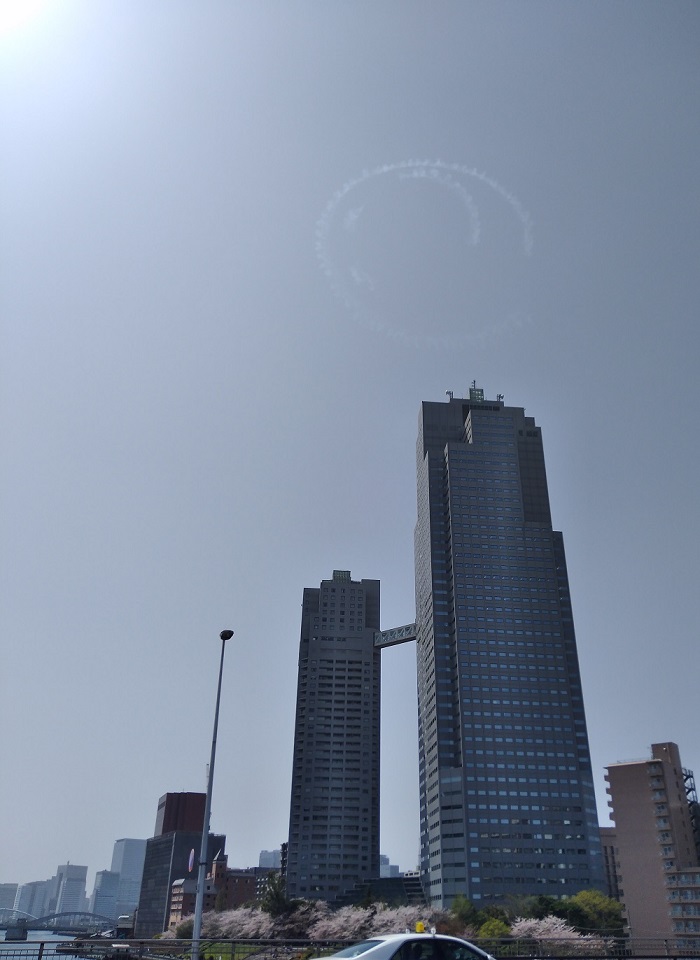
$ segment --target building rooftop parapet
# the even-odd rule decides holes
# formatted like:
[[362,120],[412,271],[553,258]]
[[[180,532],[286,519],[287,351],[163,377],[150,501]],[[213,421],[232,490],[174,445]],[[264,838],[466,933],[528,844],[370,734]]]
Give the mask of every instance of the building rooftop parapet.
[[619,760],[607,765],[609,767],[645,763],[659,763],[659,758],[648,756],[635,759]]

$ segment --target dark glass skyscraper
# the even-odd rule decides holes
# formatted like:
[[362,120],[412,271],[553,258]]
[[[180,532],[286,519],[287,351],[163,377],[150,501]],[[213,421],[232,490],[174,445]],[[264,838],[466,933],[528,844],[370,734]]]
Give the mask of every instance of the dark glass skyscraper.
[[[191,872],[191,855],[200,851],[206,799],[205,794],[182,792],[165,794],[159,799],[154,836],[146,841],[145,854],[135,924],[135,936],[140,937],[152,937],[165,931],[169,925],[172,888],[174,880],[188,877]],[[211,864],[225,850],[226,836],[209,833],[208,838],[207,863]]]
[[415,538],[422,878],[431,904],[447,906],[458,892],[479,904],[507,895],[570,895],[589,887],[604,888],[599,837],[583,702],[562,534],[552,529],[541,431],[523,409],[505,406],[501,397],[489,402],[475,386],[468,398],[422,403],[417,450],[418,514]]
[[377,580],[352,581],[349,571],[334,571],[332,580],[323,580],[319,588],[304,589],[300,643],[286,888],[292,897],[333,899],[359,881],[379,877],[379,783],[381,646],[376,642],[380,619],[380,586]]

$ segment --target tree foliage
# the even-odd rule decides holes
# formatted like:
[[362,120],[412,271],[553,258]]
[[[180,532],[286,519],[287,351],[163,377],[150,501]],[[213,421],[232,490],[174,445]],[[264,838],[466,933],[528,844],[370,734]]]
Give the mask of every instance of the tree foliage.
[[373,911],[369,908],[347,906],[334,911],[329,911],[324,915],[315,920],[308,930],[308,937],[314,941],[352,939],[363,939],[369,935],[373,918]]
[[[597,891],[586,891],[564,900],[548,897],[515,898],[479,909],[464,896],[455,897],[450,911],[437,911],[421,906],[390,907],[381,902],[363,906],[349,906],[333,910],[326,901],[294,900],[287,897],[284,882],[276,873],[269,878],[267,891],[261,904],[229,910],[208,912],[204,915],[202,931],[205,938],[276,939],[310,939],[315,941],[358,940],[374,935],[415,929],[417,921],[422,921],[427,929],[434,927],[437,932],[474,939],[493,942],[511,936],[539,943],[543,940],[564,940],[567,952],[576,953],[582,945],[592,953],[598,952],[604,937],[617,936],[622,930],[621,906]],[[191,937],[192,917],[183,919],[176,932],[178,937]]]
[[622,936],[624,926],[622,906],[618,901],[606,896],[598,890],[592,889],[581,891],[571,898],[569,902],[575,904],[583,913],[585,924],[576,925],[581,932],[591,931],[602,932],[612,935]]
[[485,922],[482,912],[478,910],[468,898],[462,894],[458,894],[453,901],[450,910],[454,917],[462,924],[464,928],[477,928]]
[[480,927],[478,931],[478,938],[483,949],[490,950],[494,949],[497,942],[510,936],[510,928],[507,922],[500,918],[496,917],[489,917]]
[[301,901],[294,901],[287,896],[285,879],[280,873],[272,872],[268,874],[265,891],[260,904],[261,909],[273,918],[290,915]]
[[560,919],[580,934],[597,933],[609,936],[621,936],[623,932],[622,908],[619,903],[596,890],[586,890],[568,898],[561,899],[549,896],[506,898],[502,904],[493,904],[481,909],[476,908],[463,894],[455,897],[451,909],[452,916],[463,926],[463,932],[477,936],[481,927],[491,918],[498,919],[509,925],[517,919],[544,920],[548,918]]
[[205,913],[203,920],[203,932],[208,938],[219,937],[226,939],[264,939],[271,936],[274,924],[271,915],[257,907],[247,906],[217,913]]
[[560,917],[549,915],[543,918],[517,918],[510,929],[510,936],[519,941],[530,941],[536,949],[538,956],[557,956],[583,954],[590,955],[605,954],[607,944],[604,938],[591,934],[582,934]]
[[194,918],[195,917],[191,916],[183,919],[181,923],[176,927],[175,936],[179,939],[191,939],[193,934]]
[[223,912],[226,908],[226,890],[222,887],[218,892],[215,899],[214,910],[217,912]]

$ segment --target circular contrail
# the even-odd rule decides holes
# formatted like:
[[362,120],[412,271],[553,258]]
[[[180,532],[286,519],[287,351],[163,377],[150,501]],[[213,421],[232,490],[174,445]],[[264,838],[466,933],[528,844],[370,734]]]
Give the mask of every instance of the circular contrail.
[[[379,316],[362,300],[361,295],[373,292],[375,288],[374,278],[357,264],[341,264],[331,253],[331,233],[341,231],[346,236],[353,234],[362,223],[368,201],[358,189],[369,181],[383,178],[401,182],[422,180],[437,184],[454,195],[465,212],[468,224],[468,243],[476,248],[482,240],[482,217],[469,188],[484,187],[509,207],[514,227],[519,234],[518,246],[525,257],[531,256],[533,245],[533,224],[530,216],[516,197],[490,176],[466,165],[435,160],[405,160],[364,170],[360,176],[350,179],[331,197],[316,224],[315,235],[316,256],[332,290],[355,319],[396,339],[419,345],[424,344],[448,346],[458,341],[462,343],[484,340],[495,332],[494,324],[490,323],[480,333],[472,332],[456,337],[414,333],[389,322],[386,317]],[[504,317],[497,323],[501,331],[521,323],[518,318]]]

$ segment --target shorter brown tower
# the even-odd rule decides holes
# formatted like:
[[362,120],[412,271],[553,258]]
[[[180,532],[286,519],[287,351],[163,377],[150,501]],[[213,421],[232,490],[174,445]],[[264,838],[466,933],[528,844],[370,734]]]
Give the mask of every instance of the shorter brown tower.
[[[608,794],[615,826],[614,837],[620,899],[623,903],[630,933],[633,938],[668,938],[690,933],[700,938],[700,859],[694,825],[697,803],[693,774],[682,766],[678,746],[670,742],[653,744],[650,759],[616,763],[607,767]],[[673,891],[689,878],[696,881],[689,886],[695,889],[695,903],[674,903]],[[688,928],[683,911],[686,906],[695,911],[686,915],[696,917]]]

